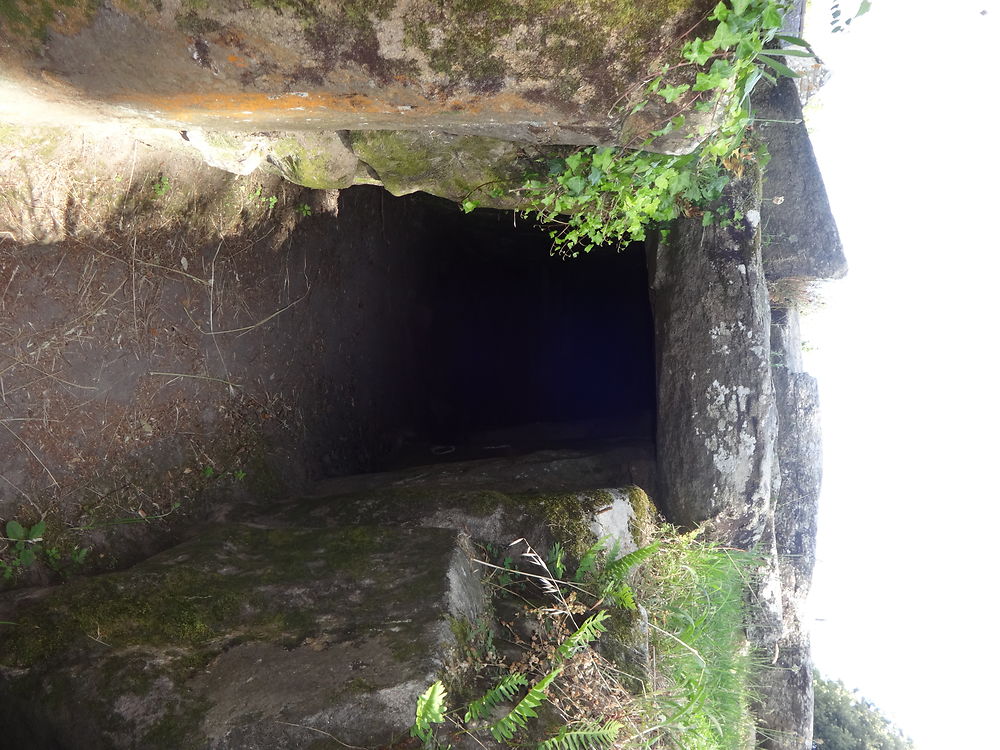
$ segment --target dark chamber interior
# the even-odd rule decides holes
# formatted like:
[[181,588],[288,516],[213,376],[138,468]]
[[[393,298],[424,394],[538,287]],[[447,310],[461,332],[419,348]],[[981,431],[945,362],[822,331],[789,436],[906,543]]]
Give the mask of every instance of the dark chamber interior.
[[[639,243],[621,251],[608,247],[568,261],[551,255],[551,240],[540,227],[509,212],[481,209],[465,215],[455,204],[420,193],[396,199],[381,190],[352,188],[342,194],[340,217],[371,215],[371,221],[354,229],[370,239],[349,251],[367,253],[383,279],[372,286],[382,301],[364,300],[366,339],[374,335],[386,351],[377,357],[381,371],[373,372],[377,418],[371,423],[386,433],[372,456],[372,468],[489,454],[488,450],[516,453],[544,448],[576,447],[601,441],[652,437],[654,402],[653,338],[644,249]],[[357,200],[378,204],[362,207]]]

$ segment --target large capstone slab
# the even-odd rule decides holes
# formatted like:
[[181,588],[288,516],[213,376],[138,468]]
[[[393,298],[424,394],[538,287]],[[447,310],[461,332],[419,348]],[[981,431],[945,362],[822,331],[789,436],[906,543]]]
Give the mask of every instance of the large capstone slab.
[[[174,126],[246,131],[435,130],[453,134],[535,144],[612,145],[640,142],[678,112],[674,105],[653,103],[640,112],[632,107],[645,93],[636,83],[679,55],[678,38],[691,32],[711,37],[715,26],[706,18],[715,0],[610,2],[603,0],[492,0],[488,2],[441,2],[437,0],[311,0],[307,2],[224,0],[193,2],[63,0],[56,9],[26,0],[8,0],[0,17],[0,79],[49,102],[78,104],[103,115]],[[714,115],[686,112],[688,130],[658,137],[651,147],[665,152],[690,150],[696,141],[686,138]],[[691,84],[694,72],[681,70]]]

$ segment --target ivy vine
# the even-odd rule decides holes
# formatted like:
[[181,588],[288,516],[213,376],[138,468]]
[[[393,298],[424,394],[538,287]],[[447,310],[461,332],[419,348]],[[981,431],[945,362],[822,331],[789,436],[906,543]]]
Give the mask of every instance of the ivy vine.
[[[633,115],[657,100],[674,107],[675,114],[636,148],[586,147],[547,163],[547,173],[532,176],[518,191],[528,213],[550,227],[554,253],[570,258],[603,245],[622,245],[645,239],[649,226],[662,227],[680,216],[700,216],[706,224],[715,218],[705,207],[719,197],[733,174],[741,174],[746,161],[766,161],[766,153],[747,144],[746,133],[751,121],[749,98],[758,81],[797,76],[780,59],[786,56],[816,57],[806,41],[780,33],[786,3],[775,0],[730,0],[718,3],[706,19],[716,22],[714,36],[685,39],[678,61],[665,65],[646,85],[643,99],[630,109]],[[708,113],[712,124],[686,136],[702,138],[700,145],[687,155],[665,155],[644,150],[658,138],[684,130],[691,112]],[[467,199],[462,205],[468,212],[479,203]],[[787,45],[781,49],[772,49],[777,40]]]

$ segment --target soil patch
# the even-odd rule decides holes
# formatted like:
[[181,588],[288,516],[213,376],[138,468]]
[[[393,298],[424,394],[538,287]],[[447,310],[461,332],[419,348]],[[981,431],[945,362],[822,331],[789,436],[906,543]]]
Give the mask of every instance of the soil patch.
[[35,546],[47,564],[16,571],[19,583],[44,582],[77,569],[81,550],[89,550],[83,569],[119,568],[167,545],[232,501],[289,495],[319,479],[411,464],[522,452],[623,438],[651,438],[653,403],[652,344],[642,247],[568,263],[549,256],[546,236],[507,213],[484,211],[467,218],[451,203],[420,194],[396,199],[379,188],[357,187],[341,192],[303,191],[279,196],[239,231],[208,238],[180,222],[133,222],[43,245],[0,240],[0,491],[0,519],[46,520],[45,540]]

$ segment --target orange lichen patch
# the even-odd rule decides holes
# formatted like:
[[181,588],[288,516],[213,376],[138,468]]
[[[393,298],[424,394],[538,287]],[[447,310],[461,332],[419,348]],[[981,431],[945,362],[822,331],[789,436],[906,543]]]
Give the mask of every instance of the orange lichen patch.
[[231,54],[227,56],[227,60],[232,64],[238,67],[244,68],[247,67],[248,63],[246,59],[238,55]]
[[[421,98],[420,103],[401,106],[389,101],[360,94],[338,95],[325,92],[308,92],[285,94],[268,94],[256,92],[238,92],[222,94],[207,93],[177,94],[171,95],[125,94],[115,97],[114,102],[156,111],[182,120],[210,116],[242,118],[249,113],[256,115],[279,115],[296,118],[326,113],[354,113],[364,115],[392,115],[409,118],[453,111],[455,102],[441,103]],[[474,97],[460,104],[460,108],[467,113],[518,114],[540,115],[539,106],[514,95],[504,94],[490,97]]]

